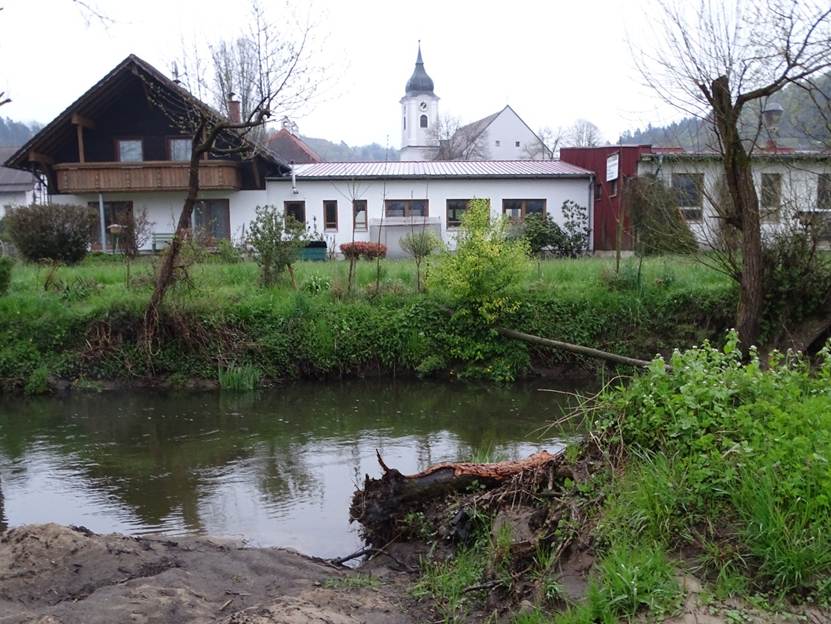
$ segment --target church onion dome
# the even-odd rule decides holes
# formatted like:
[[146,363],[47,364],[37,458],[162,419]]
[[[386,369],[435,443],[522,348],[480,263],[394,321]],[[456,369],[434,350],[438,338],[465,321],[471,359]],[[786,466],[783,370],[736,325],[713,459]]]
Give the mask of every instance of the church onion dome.
[[405,89],[406,95],[427,94],[433,94],[434,85],[433,81],[425,71],[419,42],[417,58],[414,71],[407,83]]

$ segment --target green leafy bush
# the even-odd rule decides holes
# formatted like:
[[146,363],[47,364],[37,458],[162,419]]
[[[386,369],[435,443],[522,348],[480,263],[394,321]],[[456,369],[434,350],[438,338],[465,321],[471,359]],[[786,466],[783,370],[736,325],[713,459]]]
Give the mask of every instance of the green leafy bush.
[[254,256],[260,268],[260,281],[265,286],[272,286],[283,272],[292,270],[292,266],[298,259],[307,241],[306,226],[273,206],[257,206],[256,215],[249,225],[248,243],[254,249]]
[[45,205],[33,204],[25,207],[17,207],[9,210],[4,220],[9,235],[21,255],[29,261],[51,260],[69,264],[75,264],[84,258],[95,233],[97,219],[95,211],[85,206],[53,204]]
[[8,291],[11,281],[12,270],[14,263],[13,259],[5,256],[0,257],[0,296],[5,295]]
[[753,352],[749,363],[744,363],[733,331],[722,350],[706,346],[672,354],[670,371],[659,358],[629,385],[604,394],[598,406],[596,425],[607,432],[609,443],[621,443],[633,452],[626,476],[618,483],[606,506],[600,530],[608,541],[659,541],[675,547],[703,547],[702,560],[719,562],[719,568],[741,571],[756,588],[784,594],[804,594],[817,591],[823,579],[831,575],[831,364],[827,348],[822,355],[822,365],[816,371],[800,358],[774,354],[765,367]]

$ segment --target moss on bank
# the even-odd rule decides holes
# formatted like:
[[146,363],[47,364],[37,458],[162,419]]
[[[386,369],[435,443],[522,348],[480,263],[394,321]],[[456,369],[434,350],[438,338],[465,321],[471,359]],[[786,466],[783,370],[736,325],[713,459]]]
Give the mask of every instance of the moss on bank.
[[[499,337],[460,314],[450,314],[440,288],[426,295],[415,293],[415,270],[412,262],[361,263],[353,293],[346,294],[345,263],[300,263],[297,272],[300,289],[257,287],[255,265],[206,263],[193,266],[188,285],[179,286],[164,309],[160,341],[149,358],[141,342],[142,313],[150,291],[152,265],[145,261],[128,266],[105,259],[91,259],[76,267],[59,269],[55,274],[35,266],[16,266],[9,294],[0,299],[0,382],[5,389],[43,389],[46,378],[85,379],[195,378],[217,380],[218,371],[234,366],[257,366],[264,380],[372,375],[427,375],[484,378],[505,381],[543,369],[594,364],[565,353],[540,349]],[[645,265],[639,285],[623,286],[608,278],[611,262],[595,259],[533,262],[510,296],[518,303],[511,326],[535,334],[642,357],[717,336],[731,323],[735,298],[731,285],[717,274],[684,260],[655,260]]]

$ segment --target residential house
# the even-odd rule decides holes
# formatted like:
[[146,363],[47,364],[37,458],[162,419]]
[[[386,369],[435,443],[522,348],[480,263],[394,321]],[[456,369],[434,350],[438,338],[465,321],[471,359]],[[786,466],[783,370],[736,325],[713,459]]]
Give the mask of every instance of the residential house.
[[[599,251],[616,250],[619,242],[621,250],[632,250],[634,241],[630,216],[623,200],[623,192],[628,181],[643,176],[656,176],[675,192],[681,214],[703,247],[715,240],[721,224],[717,208],[726,191],[720,153],[709,151],[686,151],[681,148],[665,148],[646,145],[620,145],[589,148],[561,148],[560,155],[561,160],[595,172],[595,189],[593,205],[594,227],[594,250]],[[773,232],[798,219],[831,219],[831,152],[811,150],[798,150],[770,145],[756,148],[752,156],[753,176],[762,211],[764,232]]]
[[[45,190],[40,180],[30,172],[0,166],[0,219],[4,215],[7,207],[26,205],[45,200]],[[14,147],[0,147],[0,163],[4,162],[18,150]]]
[[[144,215],[152,228],[152,235],[144,247],[159,249],[170,239],[180,215],[188,185],[191,138],[184,129],[180,119],[196,109],[219,120],[220,115],[142,59],[131,54],[6,160],[6,166],[43,176],[47,181],[50,203],[88,204],[99,211],[99,245],[103,249],[111,249],[119,244],[117,232],[130,219]],[[219,135],[217,146],[224,149],[244,148],[251,158],[236,153],[207,156],[200,165],[200,198],[194,212],[193,225],[202,228],[215,238],[228,238],[244,230],[246,223],[240,217],[251,213],[256,205],[264,203],[266,176],[288,174],[290,167],[269,152],[230,129]]]
[[[391,255],[401,254],[399,238],[417,227],[433,228],[450,246],[470,198],[488,199],[494,215],[504,214],[515,221],[522,221],[527,214],[545,212],[561,222],[563,201],[570,200],[585,206],[590,202],[594,176],[589,170],[557,161],[399,162],[310,163],[289,165],[285,158],[296,160],[285,150],[283,158],[229,130],[221,136],[221,146],[244,146],[251,156],[217,154],[208,157],[200,163],[200,199],[194,213],[193,226],[207,231],[215,239],[242,240],[258,205],[276,205],[337,245],[354,240],[379,240],[390,247]],[[46,177],[51,203],[82,203],[98,209],[100,237],[96,245],[108,250],[119,246],[118,226],[145,214],[153,232],[143,249],[161,249],[172,236],[183,204],[188,180],[191,137],[184,134],[170,111],[198,109],[212,116],[220,115],[143,60],[131,55],[67,108],[7,160],[7,166]],[[300,150],[292,136],[279,138]]]

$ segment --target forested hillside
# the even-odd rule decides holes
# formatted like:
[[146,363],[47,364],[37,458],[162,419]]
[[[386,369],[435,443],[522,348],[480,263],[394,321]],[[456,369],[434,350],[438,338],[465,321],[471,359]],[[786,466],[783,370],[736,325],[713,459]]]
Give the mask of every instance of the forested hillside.
[[27,141],[41,126],[35,123],[30,125],[23,122],[15,121],[7,117],[6,118],[0,117],[0,146],[16,146],[21,145]]
[[[785,109],[779,127],[777,143],[790,147],[818,149],[831,146],[831,72],[815,80],[816,90],[809,91],[793,83],[770,100],[779,104]],[[653,126],[624,132],[618,140],[622,143],[652,144],[659,146],[679,146],[691,149],[707,149],[715,146],[708,124],[703,120],[693,117],[689,117],[664,126]],[[758,128],[758,110],[748,109],[743,119],[745,134],[752,135]],[[767,141],[766,134],[762,140]]]

